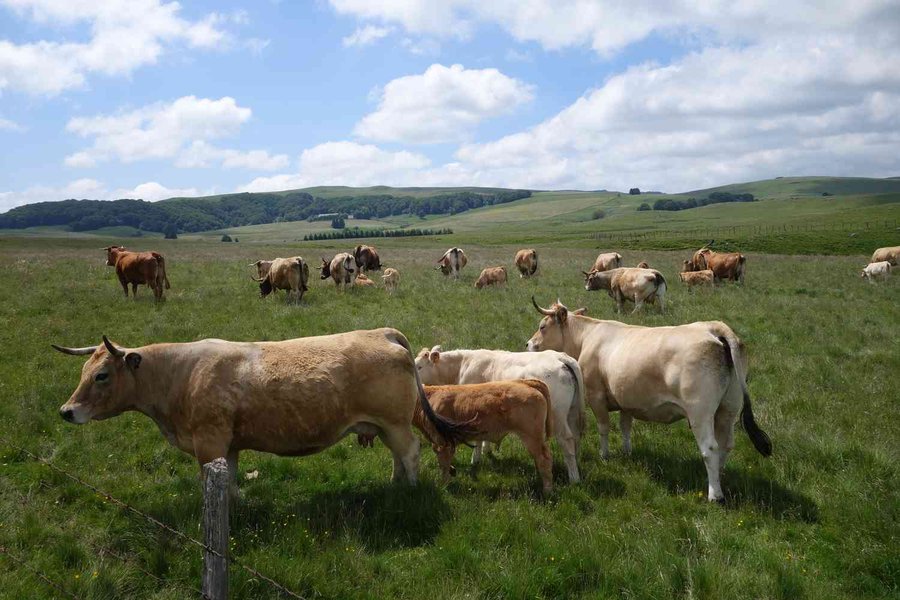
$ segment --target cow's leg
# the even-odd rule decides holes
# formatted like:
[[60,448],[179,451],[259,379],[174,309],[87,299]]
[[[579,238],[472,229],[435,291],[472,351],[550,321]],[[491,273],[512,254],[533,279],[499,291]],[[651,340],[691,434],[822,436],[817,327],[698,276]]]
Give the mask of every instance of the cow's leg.
[[201,485],[205,488],[205,481],[203,478],[203,466],[208,463],[218,458],[226,458],[227,462],[230,449],[230,439],[224,439],[221,435],[216,432],[202,430],[194,433],[192,441],[194,448],[194,455],[197,461],[201,471]]
[[[120,276],[119,279],[122,286],[126,298],[128,298],[128,283],[125,279],[125,278]],[[136,285],[135,283],[135,287],[136,289]]]
[[700,415],[696,419],[689,416],[689,422],[705,464],[708,478],[708,501],[724,501],[720,481],[720,450],[715,434],[713,415]]
[[723,403],[716,412],[714,424],[715,431],[715,435],[719,448],[719,468],[720,472],[724,470],[725,464],[728,457],[734,446],[734,427],[738,417],[741,404],[738,404],[733,411]]
[[[558,443],[563,452],[564,460],[567,470],[569,481],[575,483],[580,481],[580,475],[577,462],[578,448],[578,441],[565,412],[570,407],[560,407],[562,409],[554,412],[554,419],[556,426],[555,436]],[[549,409],[554,410],[553,405]]]
[[475,466],[481,462],[484,449],[486,442],[475,441],[473,450],[471,458],[471,465]]
[[[133,283],[131,284],[132,292],[132,296],[136,297],[136,293],[138,285],[137,283]],[[128,295],[127,288],[126,286],[126,296]]]
[[601,457],[608,460],[609,454],[609,416],[608,409],[606,405],[605,399],[602,395],[588,394],[588,402],[596,418],[601,442],[600,448],[601,452]]
[[634,297],[635,307],[633,311],[632,310],[632,314],[637,313],[643,305],[643,299],[636,293]]
[[534,434],[530,435],[520,433],[518,434],[526,449],[533,458],[535,463],[536,468],[542,480],[542,490],[545,495],[552,490],[552,456],[546,440],[543,435],[543,423],[540,424],[541,429]]
[[419,440],[411,431],[409,424],[405,424],[383,429],[379,432],[379,436],[392,453],[394,461],[394,466],[391,478],[391,482],[399,482],[405,476],[408,483],[416,485],[419,468]]
[[623,451],[625,455],[630,455],[632,450],[631,441],[631,430],[633,421],[633,417],[625,412],[620,412],[620,427],[623,438]]

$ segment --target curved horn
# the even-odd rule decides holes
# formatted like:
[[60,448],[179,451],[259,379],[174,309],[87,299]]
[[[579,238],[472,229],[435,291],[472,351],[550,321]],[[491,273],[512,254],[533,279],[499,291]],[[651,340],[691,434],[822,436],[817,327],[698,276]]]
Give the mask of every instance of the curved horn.
[[251,279],[256,282],[260,282],[264,281],[265,278],[256,278],[251,275],[250,274]]
[[117,347],[110,341],[106,335],[103,335],[102,338],[104,344],[109,353],[114,356],[120,358],[125,356],[125,352]]
[[77,348],[62,347],[51,343],[51,347],[60,352],[65,354],[72,355],[85,355],[92,354],[96,351],[96,346]]
[[537,311],[542,314],[547,316],[555,314],[555,312],[547,309],[542,308],[537,304],[535,299],[533,295],[532,297],[532,302]]

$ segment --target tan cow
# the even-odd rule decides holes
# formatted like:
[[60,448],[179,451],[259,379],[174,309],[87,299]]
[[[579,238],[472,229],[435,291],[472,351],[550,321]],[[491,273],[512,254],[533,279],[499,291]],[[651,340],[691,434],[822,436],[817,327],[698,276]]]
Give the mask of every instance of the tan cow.
[[516,254],[515,259],[515,263],[520,273],[520,278],[529,277],[534,275],[538,267],[538,257],[535,249],[521,249]]
[[334,282],[337,288],[345,288],[349,286],[353,286],[359,271],[355,267],[355,259],[350,253],[337,253],[330,262],[322,257],[321,275],[321,279],[324,280],[330,277]]
[[428,403],[406,339],[398,330],[387,328],[273,342],[233,342],[211,339],[189,343],[157,344],[135,348],[120,348],[103,336],[103,344],[85,348],[52,347],[67,354],[90,355],[82,370],[80,384],[59,411],[63,419],[76,425],[112,417],[126,411],[136,411],[149,416],[172,445],[193,456],[201,466],[219,457],[226,457],[231,475],[236,476],[239,451],[253,450],[287,456],[302,456],[320,452],[350,433],[379,436],[393,453],[394,465],[392,480],[417,481],[419,443],[410,426],[417,403],[438,434],[453,444],[469,437],[472,430],[435,414]]
[[457,247],[454,247],[447,250],[441,258],[437,261],[438,265],[436,268],[439,268],[444,275],[451,275],[458,280],[460,271],[467,265],[467,258],[463,250]]
[[764,456],[772,455],[771,441],[755,422],[746,381],[748,362],[742,343],[732,330],[723,322],[698,322],[679,326],[643,327],[583,317],[584,309],[570,311],[558,301],[548,309],[541,308],[532,297],[535,308],[542,316],[539,328],[527,343],[528,350],[535,351],[551,349],[565,352],[579,361],[587,390],[588,402],[597,418],[603,458],[608,457],[609,411],[621,411],[620,425],[626,454],[631,452],[631,427],[633,418],[654,422],[671,423],[686,417],[704,460],[708,477],[708,497],[711,502],[724,499],[720,482],[720,473],[734,444],[734,425],[739,417],[755,448]]
[[887,279],[891,273],[892,269],[891,263],[888,261],[882,261],[868,264],[862,271],[860,276],[871,283],[875,283],[875,280],[879,279],[883,281]]
[[695,252],[690,262],[690,271],[713,270],[715,282],[726,280],[744,283],[746,257],[739,253],[717,253],[705,247]]
[[613,252],[608,253],[602,253],[597,256],[591,270],[600,272],[622,267],[622,257],[619,253]]
[[[549,390],[543,382],[533,379],[462,385],[425,386],[428,401],[435,413],[454,422],[466,423],[472,432],[464,441],[477,441],[500,442],[508,433],[518,436],[532,458],[542,481],[542,489],[545,494],[552,490],[552,458],[547,441],[553,432],[553,412],[550,408]],[[447,443],[444,436],[437,432],[435,427],[418,408],[414,413],[413,423],[430,441],[438,459],[445,485],[455,471],[452,464],[458,443]]]
[[707,286],[712,287],[714,283],[714,277],[713,270],[708,270],[696,271],[689,271],[679,273],[680,280],[688,286],[686,287],[703,286]]
[[308,265],[301,256],[286,258],[278,258],[266,261],[260,260],[250,264],[257,268],[258,278],[250,277],[259,283],[261,297],[265,297],[277,289],[286,290],[289,302],[293,297],[296,302],[300,302],[305,292],[308,291],[309,271]]
[[375,282],[367,277],[364,273],[359,273],[357,277],[354,282],[354,285],[358,287],[375,287]]
[[400,274],[398,270],[394,268],[386,268],[382,276],[382,280],[387,291],[392,294],[397,290],[400,280]]
[[145,252],[139,252],[127,251],[124,246],[111,246],[103,248],[107,253],[106,265],[114,267],[117,276],[123,288],[126,298],[128,297],[128,284],[132,285],[132,296],[136,297],[137,286],[143,284],[151,288],[157,301],[163,300],[164,289],[169,289],[170,285],[166,273],[165,259],[160,253],[151,251]]
[[585,290],[592,291],[603,289],[608,291],[609,296],[615,300],[618,312],[622,312],[625,301],[635,302],[633,313],[638,311],[645,302],[655,303],[658,298],[660,311],[665,310],[665,296],[667,289],[665,278],[659,271],[652,269],[624,268],[618,268],[607,271],[593,271],[589,273],[583,272],[585,279]]
[[506,284],[507,280],[507,272],[505,267],[501,266],[484,268],[474,286],[478,289],[481,289],[486,286]]
[[877,249],[873,254],[870,263],[875,263],[885,261],[889,262],[893,266],[897,266],[900,261],[900,246],[893,247],[885,247]]

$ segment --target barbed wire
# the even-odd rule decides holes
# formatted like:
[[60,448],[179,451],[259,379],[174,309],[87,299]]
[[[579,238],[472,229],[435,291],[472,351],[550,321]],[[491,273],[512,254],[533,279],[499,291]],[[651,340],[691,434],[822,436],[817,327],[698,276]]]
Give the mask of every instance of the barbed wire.
[[234,558],[224,555],[215,549],[200,541],[160,521],[154,517],[138,509],[55,465],[49,461],[10,441],[4,436],[0,435],[0,442],[26,455],[49,468],[53,471],[89,489],[106,500],[131,512],[149,521],[165,531],[182,540],[199,547],[206,551],[239,567],[245,571],[269,584],[280,592],[290,597],[300,600],[306,600],[303,596],[287,588],[273,579]]
[[5,546],[0,545],[0,554],[17,563],[31,573],[39,578],[49,586],[65,596],[75,600],[79,600],[78,596],[70,592],[54,581],[48,576],[42,572],[31,566],[24,560],[11,553]]

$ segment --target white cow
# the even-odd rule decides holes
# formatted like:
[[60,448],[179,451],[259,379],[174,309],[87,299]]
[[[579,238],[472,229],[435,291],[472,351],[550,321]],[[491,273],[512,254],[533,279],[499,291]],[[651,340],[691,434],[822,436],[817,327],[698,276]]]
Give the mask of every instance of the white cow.
[[890,261],[882,261],[868,264],[861,272],[861,277],[868,280],[870,283],[874,283],[876,279],[886,280],[890,274],[892,269]]
[[[584,423],[584,383],[577,361],[563,353],[550,351],[541,353],[513,352],[486,349],[442,351],[439,345],[429,350],[424,348],[416,358],[416,366],[424,384],[431,385],[469,384],[518,379],[537,379],[544,382],[550,390],[556,438],[562,449],[570,481],[577,482],[580,478],[577,460]],[[482,446],[477,444],[472,459],[473,465],[480,460]]]

